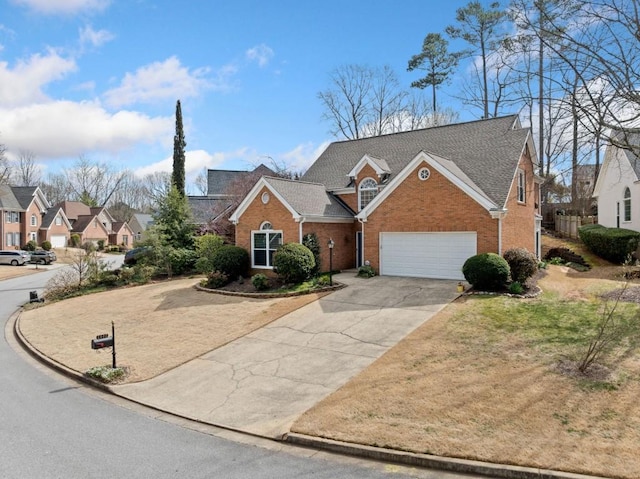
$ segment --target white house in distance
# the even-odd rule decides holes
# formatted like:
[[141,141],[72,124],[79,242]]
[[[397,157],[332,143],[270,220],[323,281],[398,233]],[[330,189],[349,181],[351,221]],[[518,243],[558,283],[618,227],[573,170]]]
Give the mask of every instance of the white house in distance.
[[640,231],[640,156],[640,134],[629,135],[629,144],[638,145],[638,149],[624,149],[610,144],[606,150],[604,160],[595,186],[593,196],[597,199],[598,211],[598,223],[606,227],[621,228]]

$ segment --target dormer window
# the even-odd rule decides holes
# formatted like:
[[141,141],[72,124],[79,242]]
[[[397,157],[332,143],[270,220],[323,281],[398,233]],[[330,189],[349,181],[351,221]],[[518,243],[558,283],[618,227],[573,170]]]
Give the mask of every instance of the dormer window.
[[378,193],[378,185],[374,179],[370,178],[366,178],[360,182],[359,187],[359,210],[361,210],[367,206],[375,197]]

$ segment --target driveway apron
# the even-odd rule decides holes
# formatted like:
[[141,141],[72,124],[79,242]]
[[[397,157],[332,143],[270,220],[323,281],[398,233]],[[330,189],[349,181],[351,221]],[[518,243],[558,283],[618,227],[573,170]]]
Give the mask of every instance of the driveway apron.
[[352,272],[335,275],[335,280],[349,285],[285,316],[265,327],[148,381],[112,387],[117,394],[182,416],[263,436],[278,438],[285,434],[300,415],[344,384],[458,296],[455,281],[392,277],[356,278]]

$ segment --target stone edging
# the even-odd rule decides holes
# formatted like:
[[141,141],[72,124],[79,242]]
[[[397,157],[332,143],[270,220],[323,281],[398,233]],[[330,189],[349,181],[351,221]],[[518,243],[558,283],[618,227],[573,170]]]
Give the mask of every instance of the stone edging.
[[469,291],[465,291],[462,295],[466,296],[479,295],[505,296],[514,298],[523,299],[537,298],[543,291],[540,287],[536,286],[536,290],[532,292],[524,294],[515,294],[506,292],[484,291],[477,291],[471,290]]
[[224,290],[207,288],[202,286],[198,283],[194,285],[194,288],[204,292],[229,296],[246,297],[258,299],[265,299],[282,298],[299,296],[309,294],[334,291],[346,287],[346,284],[334,282],[334,285],[307,291],[303,291],[282,293],[276,293],[244,292],[228,291]]

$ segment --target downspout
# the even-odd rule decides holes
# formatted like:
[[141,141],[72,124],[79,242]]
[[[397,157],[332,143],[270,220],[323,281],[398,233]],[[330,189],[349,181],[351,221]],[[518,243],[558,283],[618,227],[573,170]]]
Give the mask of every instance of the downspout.
[[498,216],[498,255],[502,256],[502,225],[503,215]]
[[299,243],[302,244],[303,244],[303,223],[305,223],[305,219],[304,217],[300,217],[299,222]]
[[365,258],[364,252],[365,236],[365,232],[364,225],[366,221],[366,219],[364,219],[358,218],[358,220],[361,225],[361,242],[359,254],[360,254],[359,263],[360,261],[361,266],[365,266],[365,262],[364,258]]

